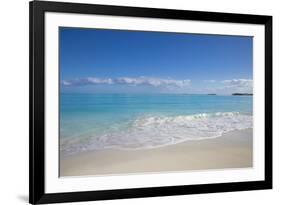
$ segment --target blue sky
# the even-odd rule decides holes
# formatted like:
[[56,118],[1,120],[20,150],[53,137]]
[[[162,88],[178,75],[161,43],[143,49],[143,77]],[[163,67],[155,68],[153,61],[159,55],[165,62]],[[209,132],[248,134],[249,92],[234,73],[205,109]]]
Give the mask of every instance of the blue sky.
[[126,31],[118,30],[83,29],[76,28],[60,28],[60,75],[62,92],[111,92],[125,93],[137,92],[199,93],[209,93],[228,94],[234,92],[252,92],[252,77],[253,73],[252,52],[253,43],[252,37],[213,35],[187,34],[160,32]]

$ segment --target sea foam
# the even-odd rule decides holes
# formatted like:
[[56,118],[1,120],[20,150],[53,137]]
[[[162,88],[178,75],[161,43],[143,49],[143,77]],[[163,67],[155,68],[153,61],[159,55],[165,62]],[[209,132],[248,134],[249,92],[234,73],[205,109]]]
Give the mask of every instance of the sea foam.
[[248,115],[235,112],[219,112],[211,114],[204,113],[193,115],[161,116],[141,116],[132,121],[127,128],[122,130],[110,129],[105,134],[97,136],[90,136],[86,138],[76,138],[61,142],[61,151],[64,153],[74,153],[84,151],[107,149],[149,149],[180,143],[189,140],[201,140],[214,138],[218,137],[227,132],[237,130],[252,128],[253,124],[252,115]]

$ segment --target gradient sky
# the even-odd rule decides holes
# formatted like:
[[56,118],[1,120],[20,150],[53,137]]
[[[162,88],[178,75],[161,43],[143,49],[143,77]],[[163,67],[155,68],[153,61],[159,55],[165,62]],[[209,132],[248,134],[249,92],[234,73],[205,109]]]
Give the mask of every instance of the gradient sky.
[[217,93],[228,94],[234,92],[252,92],[252,79],[253,71],[252,52],[253,46],[252,37],[213,35],[187,34],[160,32],[129,31],[115,30],[85,29],[74,28],[60,28],[60,76],[62,92],[111,92],[115,93],[142,92],[195,93]]

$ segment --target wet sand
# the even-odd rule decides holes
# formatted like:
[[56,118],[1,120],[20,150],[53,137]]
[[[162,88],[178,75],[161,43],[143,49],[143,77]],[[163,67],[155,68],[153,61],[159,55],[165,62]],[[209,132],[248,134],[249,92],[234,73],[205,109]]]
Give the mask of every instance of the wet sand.
[[245,168],[252,167],[253,155],[252,157],[253,138],[252,129],[246,129],[244,130],[234,131],[227,133],[220,137],[211,139],[186,141],[182,143],[153,149],[131,150],[106,150],[87,152],[77,154],[70,156],[61,157],[60,162],[60,176],[102,175],[113,174],[127,174],[153,172],[169,172],[195,170],[217,169],[236,168]]

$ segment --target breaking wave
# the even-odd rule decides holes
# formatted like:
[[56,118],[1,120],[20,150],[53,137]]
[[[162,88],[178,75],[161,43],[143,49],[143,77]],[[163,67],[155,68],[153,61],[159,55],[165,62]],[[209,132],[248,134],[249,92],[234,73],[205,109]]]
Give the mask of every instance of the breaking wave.
[[142,116],[132,121],[126,129],[118,130],[109,130],[104,134],[97,136],[91,136],[65,140],[61,142],[61,151],[64,153],[73,153],[85,151],[105,149],[149,149],[180,143],[189,140],[201,140],[214,138],[218,137],[227,132],[237,130],[252,128],[253,124],[252,115],[243,114],[236,112],[219,112],[217,113],[209,114],[205,113],[193,115],[163,116]]

